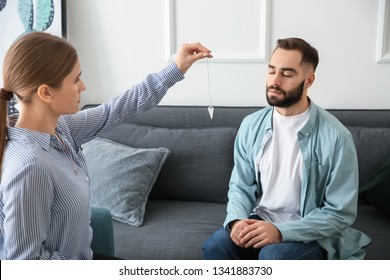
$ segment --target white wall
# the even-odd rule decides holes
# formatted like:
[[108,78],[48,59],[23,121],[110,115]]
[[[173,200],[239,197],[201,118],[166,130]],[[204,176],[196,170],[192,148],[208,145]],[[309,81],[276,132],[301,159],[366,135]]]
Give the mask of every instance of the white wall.
[[[378,15],[380,0],[268,0],[268,51],[272,50],[275,42],[278,38],[295,36],[304,38],[319,50],[320,58],[315,85],[308,91],[311,98],[324,108],[390,108],[390,63],[376,63]],[[77,47],[83,70],[82,77],[87,87],[82,99],[82,104],[103,102],[142,79],[150,72],[158,71],[167,64],[167,31],[167,0],[67,0],[68,39]],[[181,26],[175,26],[177,44],[182,38],[191,41],[200,41],[212,50],[216,59],[229,48],[218,43],[217,36],[231,36],[242,32],[243,38],[260,37],[255,28],[248,28],[259,23],[239,9],[231,20],[230,27],[232,31],[202,36],[215,29],[213,25],[227,18],[222,15],[233,12],[229,5],[244,5],[242,10],[251,9],[253,3],[261,0],[231,0],[227,2],[220,0],[219,6],[209,0],[177,0],[172,2],[175,8],[176,22]],[[209,61],[211,91],[213,105],[236,106],[256,106],[266,105],[264,94],[267,62],[215,62]],[[161,104],[176,105],[208,105],[207,64],[197,62],[186,75],[186,79],[173,87],[163,100]],[[251,47],[252,43],[244,42],[236,47],[241,54]],[[182,16],[185,9],[193,9],[193,13],[187,16],[188,20]],[[240,29],[233,31],[235,25],[241,25]],[[193,31],[187,33],[186,29]],[[259,10],[259,6],[253,8]]]

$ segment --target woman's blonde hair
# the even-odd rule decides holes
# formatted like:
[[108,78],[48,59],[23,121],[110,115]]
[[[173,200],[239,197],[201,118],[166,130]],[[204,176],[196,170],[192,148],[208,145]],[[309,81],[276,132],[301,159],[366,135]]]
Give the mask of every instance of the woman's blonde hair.
[[57,88],[61,87],[63,80],[69,74],[76,64],[78,59],[77,53],[74,47],[64,39],[44,32],[31,32],[22,36],[12,44],[5,56],[3,64],[3,88],[0,89],[0,173],[1,175],[2,163],[6,143],[7,131],[7,102],[11,99],[13,95],[16,95],[20,102],[29,102],[30,98],[37,90],[40,85],[45,84]]

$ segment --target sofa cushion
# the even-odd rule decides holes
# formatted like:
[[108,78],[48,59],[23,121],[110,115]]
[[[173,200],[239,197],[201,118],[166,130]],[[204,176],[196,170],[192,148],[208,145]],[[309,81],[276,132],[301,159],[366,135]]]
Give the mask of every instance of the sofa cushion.
[[142,226],[145,212],[145,207],[151,189],[170,151],[165,148],[137,149],[105,139],[96,138],[87,143],[83,147],[83,152],[86,159],[88,171],[90,175],[91,205],[104,207],[111,210],[113,218],[121,222],[136,226]]
[[390,218],[390,161],[390,157],[385,163],[376,173],[366,184],[362,186],[361,190],[362,194],[367,200],[370,204],[377,208],[380,212]]
[[225,213],[226,203],[211,203],[191,201],[169,200],[157,200],[149,199],[147,206],[147,210],[143,227],[130,227],[126,224],[114,221],[115,251],[117,257],[125,259],[142,260],[188,260],[197,259],[199,260],[203,258],[203,244],[210,235],[221,228],[226,215]]
[[372,260],[390,260],[390,244],[389,240],[390,226],[389,219],[385,216],[380,213],[378,209],[371,205],[364,203],[365,204],[359,203],[357,219],[353,225],[354,228],[359,230],[367,234],[372,238],[372,242],[365,248],[367,254],[365,259]]
[[372,127],[347,126],[351,133],[353,137],[355,144],[358,156],[359,166],[359,174],[360,188],[369,181],[369,180],[375,173],[384,163],[386,159],[390,157],[390,128]]
[[166,147],[171,151],[170,155],[163,167],[152,191],[151,198],[166,199],[189,200],[197,201],[227,203],[227,198],[228,186],[233,164],[233,146],[235,137],[237,132],[237,128],[226,127],[184,128],[173,129],[131,124],[122,124],[101,135],[101,137],[105,137],[124,144],[135,147],[149,148],[154,147]]

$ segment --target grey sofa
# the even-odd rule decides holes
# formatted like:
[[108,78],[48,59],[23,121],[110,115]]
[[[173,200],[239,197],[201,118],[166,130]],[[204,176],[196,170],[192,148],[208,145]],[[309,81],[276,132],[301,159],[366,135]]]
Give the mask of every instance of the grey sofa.
[[[237,131],[242,120],[245,116],[262,108],[259,107],[215,107],[214,118],[210,119],[206,107],[187,106],[159,106],[146,112],[131,122],[123,124],[99,136],[133,147],[140,148],[167,147],[171,152],[163,166],[151,192],[147,203],[144,224],[140,227],[135,227],[113,220],[115,256],[125,259],[202,259],[202,243],[215,231],[221,227],[225,217],[229,177],[233,166],[233,145]],[[353,135],[357,148],[359,160],[360,184],[364,185],[390,156],[390,110],[328,110],[349,128]],[[354,227],[363,231],[371,236],[373,241],[366,249],[366,259],[390,259],[390,219],[384,215],[375,207],[367,202],[364,197],[359,197],[358,216]],[[86,109],[96,105],[86,105]]]

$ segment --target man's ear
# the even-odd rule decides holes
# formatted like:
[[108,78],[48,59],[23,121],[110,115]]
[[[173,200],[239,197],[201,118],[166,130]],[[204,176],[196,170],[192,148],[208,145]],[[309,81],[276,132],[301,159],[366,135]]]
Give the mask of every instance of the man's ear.
[[315,79],[315,73],[313,72],[311,72],[308,76],[305,83],[306,83],[307,88],[308,88],[314,83]]
[[51,103],[53,97],[50,91],[50,87],[48,85],[44,84],[43,84],[39,86],[37,92],[38,97],[44,102],[47,103]]

